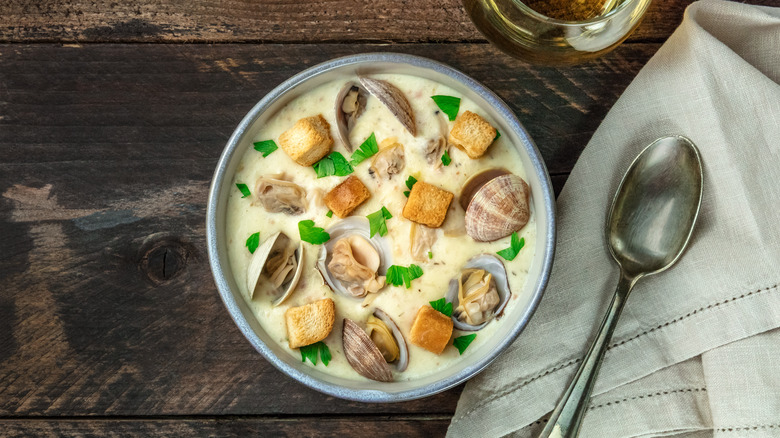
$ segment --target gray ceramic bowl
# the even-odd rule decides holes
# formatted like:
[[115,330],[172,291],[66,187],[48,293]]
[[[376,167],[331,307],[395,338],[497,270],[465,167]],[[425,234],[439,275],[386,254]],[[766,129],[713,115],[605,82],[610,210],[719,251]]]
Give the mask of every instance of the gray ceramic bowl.
[[[378,53],[349,56],[332,60],[308,69],[294,76],[271,91],[246,115],[230,138],[219,160],[209,193],[207,216],[207,235],[209,259],[218,290],[227,309],[244,336],[270,363],[289,376],[314,389],[336,397],[365,402],[391,402],[415,399],[432,395],[458,385],[480,372],[511,344],[526,326],[542,295],[552,266],[555,238],[554,198],[548,173],[537,149],[526,131],[507,105],[491,91],[459,71],[435,61],[415,56],[390,53]],[[436,374],[413,381],[385,383],[366,381],[356,381],[335,377],[308,366],[286,352],[267,336],[242,297],[230,270],[225,234],[226,203],[236,167],[264,121],[297,96],[338,77],[357,74],[398,73],[414,75],[441,83],[456,90],[476,103],[495,120],[503,137],[520,151],[532,193],[532,207],[536,216],[537,244],[527,283],[514,306],[503,318],[501,326],[490,340],[476,345],[477,349],[455,365]]]

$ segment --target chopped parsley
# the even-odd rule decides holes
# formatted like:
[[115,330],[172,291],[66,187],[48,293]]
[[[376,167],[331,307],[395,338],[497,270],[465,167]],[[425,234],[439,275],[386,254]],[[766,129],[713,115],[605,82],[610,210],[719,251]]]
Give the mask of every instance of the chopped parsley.
[[451,163],[451,159],[447,150],[445,150],[443,156],[442,154],[441,160],[444,166],[449,166]]
[[307,358],[313,365],[316,365],[318,356],[326,367],[332,358],[329,348],[324,342],[320,341],[310,345],[300,347],[302,362],[305,362]]
[[273,140],[264,140],[266,141],[254,142],[254,148],[255,150],[262,153],[263,157],[266,157],[279,148]]
[[461,356],[463,353],[477,336],[475,332],[472,334],[458,337],[453,339],[453,344],[458,350]]
[[509,261],[513,260],[524,246],[525,242],[524,238],[518,238],[517,232],[513,232],[511,236],[511,244],[509,248],[504,249],[497,252],[498,255]]
[[500,132],[496,129],[496,135],[493,140],[494,141],[498,140],[501,136]]
[[330,209],[326,214],[326,215],[328,218],[332,218],[333,214],[333,213]]
[[330,235],[322,228],[316,227],[313,220],[306,220],[298,222],[299,233],[301,240],[313,244],[321,244],[326,242],[330,239]]
[[241,183],[237,183],[236,185],[237,187],[243,195],[242,198],[245,198],[251,195],[251,193],[246,184]]
[[393,216],[384,206],[376,212],[370,214],[366,217],[369,219],[370,227],[370,237],[372,237],[376,234],[379,233],[380,236],[385,236],[388,232],[386,221],[387,219],[391,219]]
[[249,251],[249,252],[253,254],[258,247],[259,245],[259,236],[260,234],[261,233],[257,232],[251,235],[250,235],[245,244]]
[[433,255],[431,251],[429,251],[428,254],[428,258],[431,259],[433,258]]
[[461,99],[453,96],[441,95],[436,95],[431,97],[437,105],[448,117],[450,121],[454,121],[458,115]]
[[443,297],[438,300],[429,302],[429,303],[433,309],[438,311],[446,316],[451,316],[453,311],[452,303],[447,302],[445,297]]
[[374,133],[371,134],[360,146],[357,150],[352,153],[351,158],[350,164],[354,166],[358,165],[365,160],[369,158],[378,152],[378,144]]
[[388,269],[386,276],[386,281],[394,286],[399,286],[404,285],[408,290],[411,286],[411,281],[412,281],[422,276],[423,272],[421,268],[415,264],[411,264],[408,268],[406,267],[395,265],[391,265]]
[[417,181],[418,180],[414,177],[410,175],[407,179],[405,183],[407,187],[409,190],[408,191],[404,191],[404,196],[409,197],[410,192],[412,188]]
[[341,153],[337,152],[332,152],[314,164],[313,168],[317,174],[317,178],[320,178],[334,175],[337,176],[346,176],[353,173],[354,169]]

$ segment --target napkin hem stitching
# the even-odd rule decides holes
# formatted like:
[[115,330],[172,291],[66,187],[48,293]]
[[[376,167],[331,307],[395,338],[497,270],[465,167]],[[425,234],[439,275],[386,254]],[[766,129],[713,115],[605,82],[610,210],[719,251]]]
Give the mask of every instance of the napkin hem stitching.
[[598,405],[588,407],[588,410],[592,410],[607,406],[617,405],[623,402],[631,401],[641,399],[651,398],[655,396],[667,395],[671,394],[680,393],[691,392],[689,393],[698,392],[705,392],[706,388],[683,388],[672,390],[658,391],[651,393],[638,395],[631,397],[626,397],[622,399],[605,403]]
[[[452,419],[452,423],[462,420],[484,406],[495,401],[500,398],[518,390],[539,379],[568,366],[581,362],[581,358],[575,358],[554,366],[519,383],[510,386],[502,391],[484,399],[469,410],[456,418]],[[645,335],[683,320],[700,312],[721,306],[728,303],[760,293],[777,289],[780,283],[776,284],[749,292],[718,302],[713,303],[690,312],[683,316],[677,318],[612,345],[608,346],[607,350],[611,349],[637,339]]]
[[721,432],[734,432],[752,430],[765,429],[769,429],[780,428],[780,424],[764,424],[766,425],[747,426],[733,427],[719,428],[714,430]]

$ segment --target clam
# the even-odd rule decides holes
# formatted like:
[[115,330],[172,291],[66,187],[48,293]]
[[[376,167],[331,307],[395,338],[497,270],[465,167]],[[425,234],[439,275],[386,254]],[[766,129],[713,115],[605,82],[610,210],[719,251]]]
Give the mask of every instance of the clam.
[[330,240],[321,247],[317,267],[325,282],[332,290],[345,296],[356,298],[364,297],[368,294],[378,292],[384,285],[386,271],[392,263],[390,256],[392,252],[389,242],[377,234],[371,239],[369,222],[366,218],[354,216],[341,220],[327,230],[330,235]]
[[386,81],[364,77],[359,77],[360,83],[370,94],[374,96],[387,107],[390,111],[401,123],[409,133],[416,137],[416,128],[414,114],[408,101],[400,90],[393,85]]
[[523,228],[527,223],[530,217],[530,188],[523,179],[502,169],[489,169],[471,178],[463,187],[459,202],[465,210],[465,224],[467,234],[477,241],[494,241],[507,236]]
[[352,152],[355,149],[351,143],[349,135],[358,117],[360,117],[365,109],[367,98],[367,92],[357,84],[353,82],[348,82],[340,91],[337,96],[335,104],[335,109],[338,134],[348,151]]
[[389,363],[394,363],[396,371],[403,372],[407,368],[409,359],[408,346],[399,328],[385,312],[377,308],[371,316],[366,320],[367,332],[362,329],[358,324],[349,319],[344,319],[342,340],[345,356],[352,367],[361,375],[370,379],[385,382],[394,380]]
[[420,262],[426,262],[429,260],[428,253],[437,239],[437,234],[436,229],[412,222],[410,230],[410,252],[415,261]]
[[267,177],[262,177],[258,178],[255,189],[255,196],[258,202],[260,202],[267,211],[273,213],[281,212],[290,215],[298,215],[306,211],[306,191],[301,187],[294,183],[284,180],[282,175],[274,175]]
[[247,290],[250,300],[254,298],[255,293],[263,285],[268,285],[276,297],[272,302],[275,307],[285,301],[295,289],[299,281],[302,271],[302,263],[304,247],[302,243],[298,244],[297,248],[288,236],[281,232],[277,232],[262,243],[253,254],[247,270]]
[[503,311],[511,295],[506,270],[501,260],[491,254],[483,254],[470,259],[465,265],[458,277],[452,279],[446,297],[447,301],[452,303],[453,309],[452,319],[455,328],[465,331],[475,331],[480,330]]
[[449,129],[443,115],[439,113],[436,117],[439,125],[439,135],[429,139],[424,148],[424,155],[428,164],[433,166],[436,168],[441,168],[443,164],[441,157],[448,148],[448,133]]
[[384,140],[380,145],[378,153],[373,157],[371,165],[369,169],[369,173],[372,177],[377,176],[381,179],[392,179],[393,175],[400,173],[403,169],[405,165],[404,157],[404,149],[403,145],[397,142],[395,136]]

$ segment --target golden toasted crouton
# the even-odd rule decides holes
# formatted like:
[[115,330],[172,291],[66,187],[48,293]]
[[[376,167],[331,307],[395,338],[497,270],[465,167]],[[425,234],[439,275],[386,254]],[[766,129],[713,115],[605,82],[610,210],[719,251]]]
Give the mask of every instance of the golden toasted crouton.
[[450,143],[463,150],[470,158],[475,159],[481,157],[492,143],[496,136],[496,129],[480,116],[469,111],[466,111],[458,116],[452,129],[449,136]]
[[306,305],[298,307],[291,307],[285,313],[289,347],[292,348],[297,348],[315,343],[326,338],[333,328],[335,320],[335,305],[333,299],[326,298]]
[[355,208],[368,199],[371,195],[369,191],[358,177],[351,175],[325,195],[324,202],[333,213],[339,217],[343,218],[349,215]]
[[403,216],[410,220],[433,228],[437,228],[441,225],[445,218],[450,204],[454,196],[452,193],[421,181],[417,181],[413,186],[402,212]]
[[333,140],[330,134],[330,124],[320,115],[299,119],[294,126],[283,133],[279,138],[279,145],[294,161],[303,166],[311,166],[329,153]]
[[441,354],[448,343],[452,334],[453,328],[453,324],[452,319],[429,306],[425,305],[419,309],[411,328],[409,335],[410,342],[436,354]]

